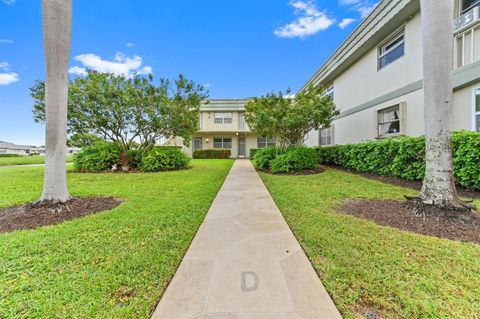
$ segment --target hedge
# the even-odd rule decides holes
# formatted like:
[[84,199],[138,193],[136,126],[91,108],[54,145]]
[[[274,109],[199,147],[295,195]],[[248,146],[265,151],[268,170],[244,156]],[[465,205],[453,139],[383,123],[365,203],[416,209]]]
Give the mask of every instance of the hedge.
[[250,159],[253,159],[257,151],[258,153],[259,149],[255,148],[252,148],[251,150],[250,148]]
[[315,156],[316,152],[314,149],[305,147],[293,147],[295,148],[290,148],[284,153],[279,155],[274,159],[270,163],[270,168],[273,173],[282,173],[297,172],[314,168],[318,165]]
[[164,171],[186,169],[190,160],[188,156],[177,147],[156,147],[151,150],[142,158],[140,163],[138,167],[142,170],[147,172],[151,172]]
[[21,155],[17,154],[0,154],[0,157],[7,158],[13,158],[22,157]]
[[206,149],[204,150],[197,150],[193,152],[193,158],[196,159],[227,159],[231,157],[231,150],[227,149]]
[[[405,137],[397,139],[388,139],[357,144],[340,145],[316,148],[318,163],[323,164],[331,164],[361,172],[373,173],[378,175],[403,178],[409,180],[423,181],[425,170],[425,137]],[[468,131],[460,131],[454,133],[452,138],[454,175],[457,183],[462,186],[469,188],[480,189],[480,133]]]
[[101,143],[96,145],[83,148],[82,151],[74,155],[73,164],[75,170],[85,172],[95,172],[102,171],[111,170],[113,165],[120,165],[120,160],[119,156],[120,152],[120,147],[113,143]]

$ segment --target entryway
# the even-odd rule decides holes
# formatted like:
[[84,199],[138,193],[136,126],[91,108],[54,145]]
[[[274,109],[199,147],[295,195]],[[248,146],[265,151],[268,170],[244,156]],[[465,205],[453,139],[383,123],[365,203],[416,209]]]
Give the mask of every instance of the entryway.
[[239,138],[238,141],[238,157],[241,158],[245,158],[246,156],[246,145],[245,138]]

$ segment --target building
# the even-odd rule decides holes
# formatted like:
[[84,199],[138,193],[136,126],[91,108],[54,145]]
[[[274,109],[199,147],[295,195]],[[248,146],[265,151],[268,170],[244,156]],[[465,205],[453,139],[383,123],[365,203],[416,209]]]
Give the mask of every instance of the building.
[[0,139],[0,155],[3,154],[10,154],[24,156],[29,155],[31,150],[34,146],[21,145],[17,145],[13,143],[2,141]]
[[[422,37],[420,7],[419,0],[383,0],[321,67],[305,85],[322,85],[333,99],[341,114],[335,119],[331,128],[310,132],[306,144],[310,146],[355,143],[363,141],[404,135],[417,136],[424,134],[423,84],[422,77]],[[453,119],[453,126],[455,130],[463,129],[480,131],[480,0],[455,0],[456,12],[452,18],[455,52],[453,78],[454,82]]]
[[250,100],[246,99],[212,99],[200,107],[200,130],[194,134],[188,152],[191,156],[195,150],[202,149],[230,149],[232,153],[232,158],[248,158],[250,155],[250,149],[260,148],[275,145],[275,140],[256,136],[250,130],[244,118],[245,104]]

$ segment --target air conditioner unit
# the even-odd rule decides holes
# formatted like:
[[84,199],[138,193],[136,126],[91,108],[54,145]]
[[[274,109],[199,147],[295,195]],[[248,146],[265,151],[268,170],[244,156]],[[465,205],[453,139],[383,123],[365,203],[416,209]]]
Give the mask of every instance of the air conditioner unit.
[[480,23],[480,6],[478,6],[462,15],[461,16],[454,20],[453,28],[453,32],[455,33],[459,33],[466,30],[470,28],[476,24]]

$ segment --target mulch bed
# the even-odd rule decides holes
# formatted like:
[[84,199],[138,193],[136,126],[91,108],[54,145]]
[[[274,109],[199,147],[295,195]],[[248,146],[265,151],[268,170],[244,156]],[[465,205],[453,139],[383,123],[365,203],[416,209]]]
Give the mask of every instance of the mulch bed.
[[273,175],[286,176],[302,176],[319,174],[324,172],[325,171],[324,167],[320,166],[318,166],[313,169],[306,170],[293,172],[285,173],[274,173],[270,171],[272,170],[258,170],[260,171],[269,174]]
[[422,205],[420,209],[417,202],[409,200],[407,201],[385,200],[355,200],[349,199],[344,201],[341,212],[349,214],[364,219],[373,221],[380,225],[394,227],[402,230],[430,236],[480,244],[480,214],[477,212],[470,212],[443,210],[432,206]]
[[110,210],[120,205],[123,201],[110,197],[107,198],[99,197],[93,198],[74,198],[65,203],[41,203],[43,204],[32,203],[0,209],[0,234],[17,230],[34,229],[38,227],[57,224],[66,221],[82,217],[104,211]]
[[[349,169],[338,166],[332,165],[325,165],[328,167],[361,176],[370,179],[397,186],[414,189],[420,191],[422,187],[422,181],[411,181],[399,178],[391,177],[386,177],[368,173],[359,172]],[[473,199],[480,199],[480,191],[465,188],[456,184],[457,193],[461,196]]]

